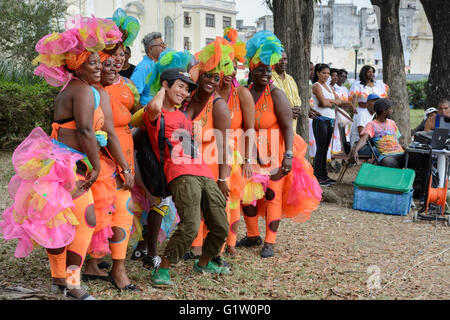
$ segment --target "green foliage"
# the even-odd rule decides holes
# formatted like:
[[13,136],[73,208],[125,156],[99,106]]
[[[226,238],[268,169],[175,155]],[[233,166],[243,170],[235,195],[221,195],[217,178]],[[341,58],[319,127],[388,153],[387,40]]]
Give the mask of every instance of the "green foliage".
[[40,126],[43,130],[50,134],[53,115],[53,101],[60,89],[49,86],[46,82],[42,81],[31,84],[20,83],[2,80],[0,79],[0,114],[0,149],[12,148],[19,144],[34,128]]
[[413,107],[413,108],[418,109],[427,109],[427,106],[428,107],[426,103],[427,97],[426,92],[427,84],[427,80],[419,80],[417,81],[408,81],[407,84],[407,88],[409,99],[409,104],[414,106]]
[[29,70],[25,70],[19,65],[15,63],[11,60],[7,60],[3,61],[0,61],[0,79],[6,81],[21,83],[36,83],[42,80],[33,74]]
[[35,46],[39,39],[49,33],[62,31],[62,23],[67,6],[66,1],[62,0],[2,0],[0,3],[0,31],[0,47],[3,53],[3,61],[10,61],[19,72],[26,74],[31,75],[34,68],[31,62],[37,55],[35,50]]

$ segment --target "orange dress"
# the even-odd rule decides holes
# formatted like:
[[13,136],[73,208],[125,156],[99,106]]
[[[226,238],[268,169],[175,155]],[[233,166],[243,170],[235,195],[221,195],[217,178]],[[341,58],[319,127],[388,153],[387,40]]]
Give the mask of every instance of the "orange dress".
[[269,85],[267,85],[263,93],[255,105],[255,128],[257,141],[258,155],[259,160],[263,163],[261,167],[267,172],[272,171],[272,175],[281,165],[281,163],[285,150],[284,138],[281,132],[276,115]]
[[[298,222],[304,222],[308,220],[312,211],[316,209],[320,201],[321,191],[310,164],[304,157],[306,152],[306,144],[300,136],[294,133],[293,146],[294,158],[292,162],[292,170],[288,175],[277,181],[270,180],[267,187],[266,197],[257,202],[258,215],[266,218],[266,235],[265,242],[274,244],[276,239],[277,223],[284,216]],[[285,150],[284,138],[281,132],[276,115],[269,85],[268,84],[255,105],[255,127],[257,139],[258,158],[261,162],[260,168],[267,174],[274,174],[282,164]],[[259,236],[258,217],[245,217],[248,237]]]
[[219,177],[218,157],[214,134],[213,108],[215,95],[211,95],[206,105],[203,109],[192,122],[192,134],[194,138],[202,147],[202,154],[203,160],[207,163],[211,170],[213,176],[216,181]]
[[120,143],[121,148],[130,169],[134,170],[134,162],[133,153],[134,147],[133,140],[129,123],[131,119],[131,110],[134,104],[134,99],[129,88],[121,78],[118,83],[106,87],[105,90],[109,93],[114,122],[115,131]]

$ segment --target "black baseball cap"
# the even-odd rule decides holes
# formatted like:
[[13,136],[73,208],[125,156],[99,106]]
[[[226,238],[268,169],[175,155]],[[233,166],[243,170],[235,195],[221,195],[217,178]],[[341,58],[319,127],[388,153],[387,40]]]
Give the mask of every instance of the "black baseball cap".
[[382,112],[390,107],[392,107],[394,104],[391,100],[384,98],[377,100],[374,105],[374,110],[377,114]]
[[160,77],[160,82],[166,81],[170,81],[179,79],[185,82],[189,85],[189,88],[190,92],[194,91],[198,86],[190,77],[189,73],[184,69],[180,68],[174,68],[170,69],[164,70]]

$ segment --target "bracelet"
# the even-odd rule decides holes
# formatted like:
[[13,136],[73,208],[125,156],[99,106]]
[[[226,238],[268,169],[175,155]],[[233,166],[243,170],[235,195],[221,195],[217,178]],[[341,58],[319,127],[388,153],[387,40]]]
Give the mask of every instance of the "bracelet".
[[291,150],[287,150],[284,154],[284,157],[288,159],[292,159],[294,156],[293,152]]
[[132,173],[132,169],[128,168],[130,169],[127,169],[120,172],[123,174],[125,174]]
[[218,180],[216,181],[221,182],[227,182],[227,178],[223,179],[218,178]]
[[252,163],[252,159],[246,158],[244,159],[245,163],[250,164]]

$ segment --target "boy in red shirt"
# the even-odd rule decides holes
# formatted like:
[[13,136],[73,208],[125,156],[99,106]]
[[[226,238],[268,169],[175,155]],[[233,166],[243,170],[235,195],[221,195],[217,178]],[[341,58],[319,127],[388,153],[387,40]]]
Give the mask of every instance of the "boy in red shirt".
[[220,267],[209,261],[214,257],[218,255],[227,238],[229,227],[226,215],[226,199],[213,177],[208,165],[202,160],[201,155],[191,135],[191,119],[177,108],[197,85],[190,78],[188,73],[183,69],[168,69],[162,73],[160,79],[162,88],[147,106],[144,116],[144,122],[153,150],[159,159],[158,136],[160,126],[161,114],[164,118],[165,127],[164,172],[172,195],[173,201],[180,217],[180,221],[165,249],[159,268],[152,273],[151,282],[155,287],[168,287],[173,285],[169,273],[169,266],[178,262],[189,248],[196,236],[199,228],[202,212],[209,231],[204,243],[202,256],[194,263],[194,271],[201,272],[227,274],[232,273],[227,267]]

